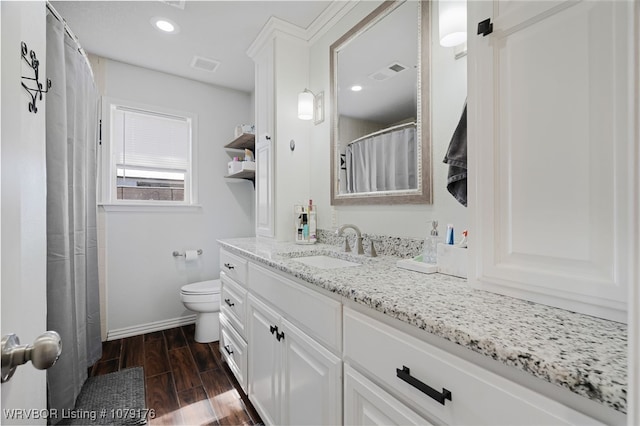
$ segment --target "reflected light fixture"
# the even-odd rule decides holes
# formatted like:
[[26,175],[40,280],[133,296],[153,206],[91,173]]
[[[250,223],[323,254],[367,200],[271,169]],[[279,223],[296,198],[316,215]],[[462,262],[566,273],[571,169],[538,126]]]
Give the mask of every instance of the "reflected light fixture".
[[439,9],[439,32],[440,44],[445,47],[454,47],[467,41],[467,9],[466,0],[440,0],[438,5]]
[[356,92],[358,92],[362,90],[362,86],[358,85],[355,85],[351,86],[350,90]]
[[302,120],[309,120],[314,119],[314,123],[318,124],[324,121],[324,92],[321,92],[316,95],[308,89],[305,88],[303,92],[299,93],[298,98],[298,118]]

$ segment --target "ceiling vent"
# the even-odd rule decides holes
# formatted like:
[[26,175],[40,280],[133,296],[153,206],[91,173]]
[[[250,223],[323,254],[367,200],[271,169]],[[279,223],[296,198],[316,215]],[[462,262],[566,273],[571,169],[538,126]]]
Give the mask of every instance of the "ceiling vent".
[[198,56],[194,56],[194,57],[191,63],[192,68],[208,72],[214,72],[220,64],[220,62],[216,60]]
[[397,62],[394,62],[379,70],[369,75],[368,77],[374,80],[379,81],[383,81],[396,75],[406,69],[407,67]]
[[185,8],[185,0],[158,0],[164,3],[182,10],[186,9]]

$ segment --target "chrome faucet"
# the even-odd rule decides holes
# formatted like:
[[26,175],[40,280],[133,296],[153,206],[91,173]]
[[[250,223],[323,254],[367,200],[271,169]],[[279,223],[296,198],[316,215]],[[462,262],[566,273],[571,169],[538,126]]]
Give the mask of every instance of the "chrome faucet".
[[[361,255],[364,254],[364,251],[362,243],[362,236],[360,231],[358,227],[352,224],[345,224],[341,226],[336,230],[336,236],[342,236],[345,229],[350,228],[354,230],[356,234],[357,244],[357,253]],[[349,245],[348,240],[345,236],[345,252],[350,252],[351,250]]]

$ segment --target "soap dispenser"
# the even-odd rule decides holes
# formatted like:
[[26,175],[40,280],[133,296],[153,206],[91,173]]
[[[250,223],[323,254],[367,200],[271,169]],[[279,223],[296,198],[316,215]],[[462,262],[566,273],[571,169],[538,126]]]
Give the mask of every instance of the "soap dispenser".
[[432,228],[430,231],[429,235],[427,235],[424,242],[422,259],[424,263],[437,264],[437,246],[439,238],[438,229],[438,221],[431,221]]

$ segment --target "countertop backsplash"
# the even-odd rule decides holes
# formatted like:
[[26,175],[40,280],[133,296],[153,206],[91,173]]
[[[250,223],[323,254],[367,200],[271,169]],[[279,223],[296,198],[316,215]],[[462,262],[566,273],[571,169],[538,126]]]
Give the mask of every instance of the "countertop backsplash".
[[[378,255],[394,256],[401,258],[412,258],[421,254],[423,249],[424,239],[419,239],[362,233],[364,250],[366,254],[370,254],[370,241],[374,239],[374,246]],[[345,237],[347,237],[353,252],[356,246],[356,236],[353,230],[348,230],[341,236],[337,236],[334,230],[317,229],[318,242],[341,247],[343,246]]]

